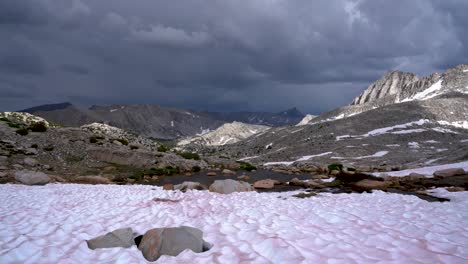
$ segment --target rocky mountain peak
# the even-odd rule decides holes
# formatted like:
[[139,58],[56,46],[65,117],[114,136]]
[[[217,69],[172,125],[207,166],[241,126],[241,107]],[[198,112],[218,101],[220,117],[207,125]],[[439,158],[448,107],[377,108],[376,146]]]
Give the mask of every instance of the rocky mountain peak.
[[401,92],[402,88],[407,85],[418,81],[419,77],[412,73],[394,70],[388,72],[381,78],[375,82],[370,85],[362,94],[354,99],[351,105],[357,105],[362,104],[386,97],[391,95],[395,95]]
[[299,118],[303,118],[304,116],[305,115],[301,112],[295,107],[294,107],[290,109],[288,109],[277,114],[287,115],[285,116],[287,116]]

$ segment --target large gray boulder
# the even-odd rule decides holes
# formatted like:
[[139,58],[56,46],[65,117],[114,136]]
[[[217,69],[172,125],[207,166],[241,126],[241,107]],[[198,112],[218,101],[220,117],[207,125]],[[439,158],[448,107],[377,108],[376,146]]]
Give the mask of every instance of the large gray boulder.
[[210,185],[209,189],[211,192],[215,192],[223,194],[229,194],[235,192],[241,192],[252,191],[254,190],[250,184],[246,182],[241,181],[237,181],[230,179],[226,179],[228,180],[217,180],[211,185]]
[[123,229],[118,229],[101,236],[86,241],[89,248],[93,250],[99,248],[108,248],[119,247],[128,248],[135,244],[134,240],[134,236],[133,232],[131,228],[121,228]]
[[155,228],[148,231],[144,234],[138,247],[142,252],[146,260],[151,261],[156,261],[161,255],[178,256],[183,250],[189,249],[196,253],[200,253],[209,249],[211,245],[203,240],[203,234],[201,230],[192,227],[182,226],[183,227],[165,228]]
[[28,171],[18,171],[16,172],[15,173],[15,180],[16,180],[26,185],[44,185],[50,182],[52,180],[49,176],[42,172]]

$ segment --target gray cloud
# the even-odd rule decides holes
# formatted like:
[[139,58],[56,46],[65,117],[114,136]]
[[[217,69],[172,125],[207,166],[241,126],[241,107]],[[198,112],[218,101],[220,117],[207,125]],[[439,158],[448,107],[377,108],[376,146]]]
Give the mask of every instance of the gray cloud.
[[[390,69],[400,69],[425,74],[466,62],[468,37],[466,33],[468,2],[457,0],[360,0],[234,1],[182,0],[178,1],[148,0],[34,0],[0,0],[0,38],[10,40],[0,48],[0,78],[16,81],[21,76],[23,84],[29,87],[31,97],[12,101],[0,97],[1,110],[12,110],[36,104],[71,100],[79,104],[120,103],[151,103],[180,107],[213,110],[261,110],[278,111],[295,105],[305,112],[321,112],[347,103],[371,82]],[[0,82],[0,93],[11,93],[16,87]]]

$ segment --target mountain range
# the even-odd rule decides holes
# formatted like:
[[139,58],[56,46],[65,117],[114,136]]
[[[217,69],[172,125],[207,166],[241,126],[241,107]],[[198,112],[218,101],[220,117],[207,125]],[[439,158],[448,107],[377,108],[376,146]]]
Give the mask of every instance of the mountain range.
[[59,104],[44,105],[22,110],[19,112],[26,112],[46,119],[65,126],[76,127],[92,123],[103,123],[152,138],[164,140],[171,140],[183,138],[205,133],[216,129],[224,124],[236,121],[256,125],[263,125],[275,127],[289,125],[293,125],[300,121],[305,115],[295,108],[277,113],[259,112],[233,112],[229,113],[213,112],[205,112],[163,107],[156,105],[126,105],[92,106],[88,108],[76,106],[70,103],[61,103]]

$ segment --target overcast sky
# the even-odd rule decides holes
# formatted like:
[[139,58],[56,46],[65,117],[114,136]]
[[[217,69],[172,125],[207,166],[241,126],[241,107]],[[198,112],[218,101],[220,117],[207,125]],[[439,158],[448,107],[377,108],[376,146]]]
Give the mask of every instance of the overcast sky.
[[347,104],[373,81],[390,69],[410,71],[423,75],[468,62],[468,1],[462,0],[188,0],[0,0],[0,111],[20,109],[41,104],[69,101],[78,104],[149,103],[178,107],[222,111],[254,110],[278,111],[295,106],[306,113],[317,113]]

